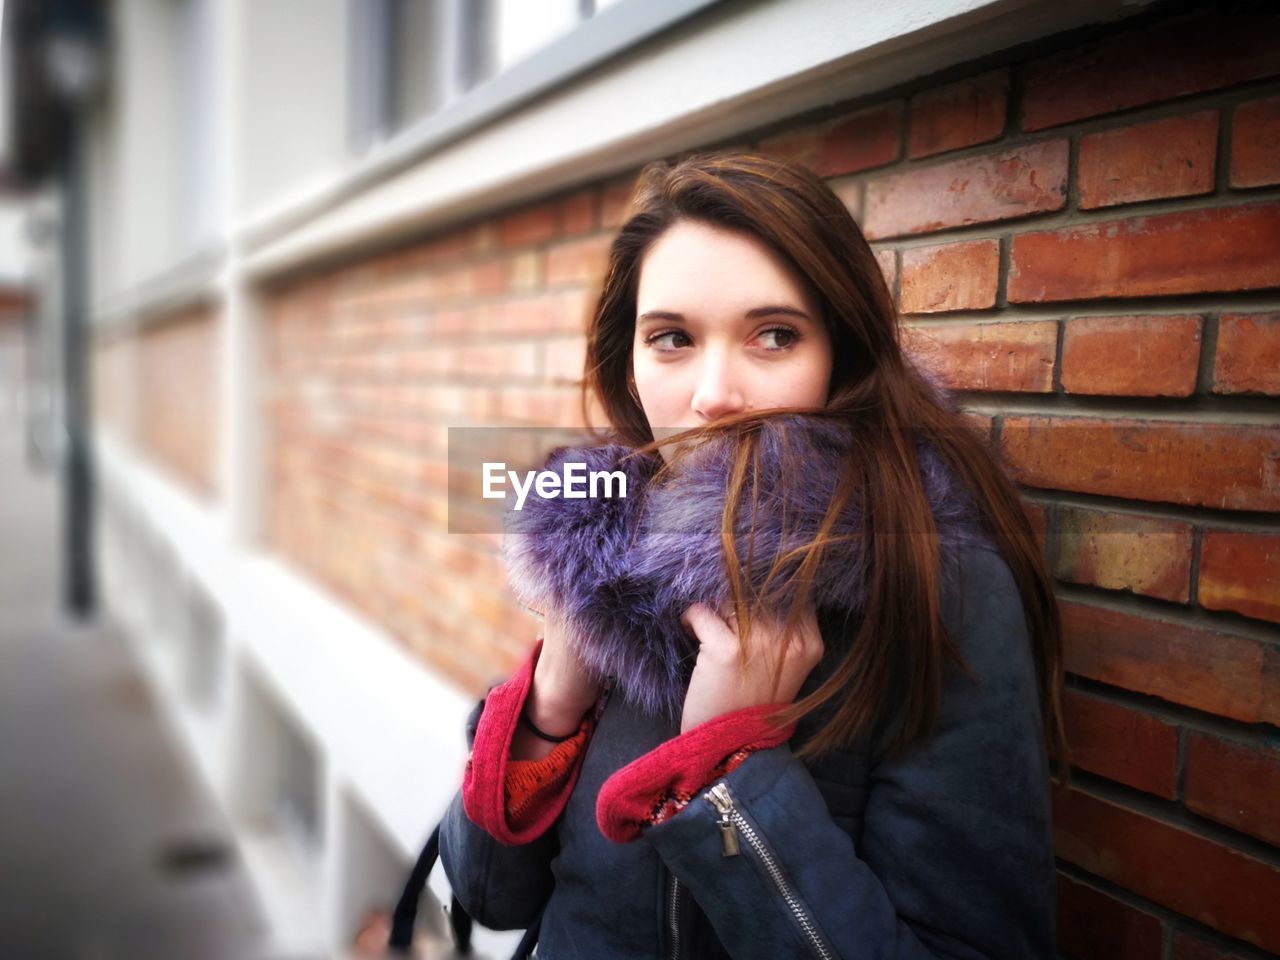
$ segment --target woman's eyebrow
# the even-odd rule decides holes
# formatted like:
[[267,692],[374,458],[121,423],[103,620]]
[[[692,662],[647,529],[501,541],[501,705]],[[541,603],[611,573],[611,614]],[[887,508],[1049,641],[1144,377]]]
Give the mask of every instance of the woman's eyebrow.
[[[744,314],[745,319],[757,319],[774,316],[792,316],[802,319],[812,319],[808,313],[798,308],[783,304],[772,304],[751,309]],[[649,310],[639,315],[636,321],[651,321],[686,322],[685,316],[678,312],[662,310]]]

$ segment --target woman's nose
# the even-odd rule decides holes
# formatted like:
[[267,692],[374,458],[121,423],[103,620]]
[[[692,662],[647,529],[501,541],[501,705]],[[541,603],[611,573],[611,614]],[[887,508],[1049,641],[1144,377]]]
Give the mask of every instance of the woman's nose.
[[707,421],[741,411],[746,403],[743,393],[728,358],[710,355],[705,358],[700,370],[697,384],[691,402],[692,410]]

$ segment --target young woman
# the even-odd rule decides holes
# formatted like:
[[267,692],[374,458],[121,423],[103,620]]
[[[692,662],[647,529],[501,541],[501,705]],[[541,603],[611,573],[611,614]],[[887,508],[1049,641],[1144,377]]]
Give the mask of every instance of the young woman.
[[1031,958],[1055,956],[1055,874],[1049,815],[1050,760],[1062,760],[1060,621],[1038,548],[1016,492],[987,445],[901,352],[895,308],[872,251],[843,205],[816,175],[760,156],[705,155],[645,169],[629,218],[612,246],[607,276],[591,325],[586,377],[616,430],[610,445],[573,452],[597,465],[621,465],[634,485],[626,506],[567,500],[544,502],[507,558],[516,592],[547,613],[544,628],[523,668],[479,703],[467,724],[471,750],[464,781],[441,829],[441,857],[457,898],[480,923],[501,930],[541,924],[537,956],[554,960],[657,957]]

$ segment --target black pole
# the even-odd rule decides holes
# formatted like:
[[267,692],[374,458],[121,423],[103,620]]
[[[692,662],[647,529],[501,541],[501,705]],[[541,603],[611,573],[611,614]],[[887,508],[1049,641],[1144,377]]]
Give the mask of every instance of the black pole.
[[81,620],[91,617],[95,611],[96,597],[92,557],[93,487],[90,451],[90,391],[86,344],[87,336],[87,227],[84,110],[72,106],[69,112],[63,168],[62,253],[63,304],[63,385],[66,445],[63,476],[64,512],[64,602],[68,612]]

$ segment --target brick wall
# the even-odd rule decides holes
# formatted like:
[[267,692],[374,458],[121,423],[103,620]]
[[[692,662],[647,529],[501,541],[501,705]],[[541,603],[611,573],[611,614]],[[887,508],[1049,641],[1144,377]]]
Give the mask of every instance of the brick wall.
[[[1243,8],[1230,16],[1148,13],[1138,22],[992,58],[978,69],[766,131],[745,132],[740,142],[805,162],[827,177],[871,238],[900,305],[908,348],[952,382],[1024,486],[1060,591],[1067,630],[1068,716],[1076,783],[1054,790],[1064,955],[1077,957],[1204,958],[1280,955],[1280,576],[1280,400],[1280,57],[1274,52],[1280,17]],[[265,291],[271,362],[267,417],[273,428],[269,538],[279,551],[383,623],[432,664],[477,691],[518,664],[537,628],[507,599],[495,538],[446,533],[444,481],[447,424],[577,423],[575,380],[582,371],[584,315],[609,236],[624,217],[629,177],[588,187]]]
[[133,355],[137,340],[132,335],[114,335],[95,338],[91,355],[92,415],[96,427],[105,429],[114,437],[131,442],[136,439],[136,393],[132,368]]
[[217,456],[220,417],[218,398],[220,367],[218,337],[218,316],[213,307],[199,306],[148,323],[140,333],[133,335],[137,352],[136,393],[133,397],[136,438],[139,448],[160,467],[195,494],[209,500],[217,491]]
[[509,600],[496,535],[448,533],[445,485],[448,425],[574,425],[581,422],[580,392],[575,386],[583,369],[588,291],[630,197],[630,182],[590,187],[413,246],[303,280],[265,294],[271,433],[268,539],[300,566],[390,628],[435,666],[477,692],[525,658],[536,625]]

